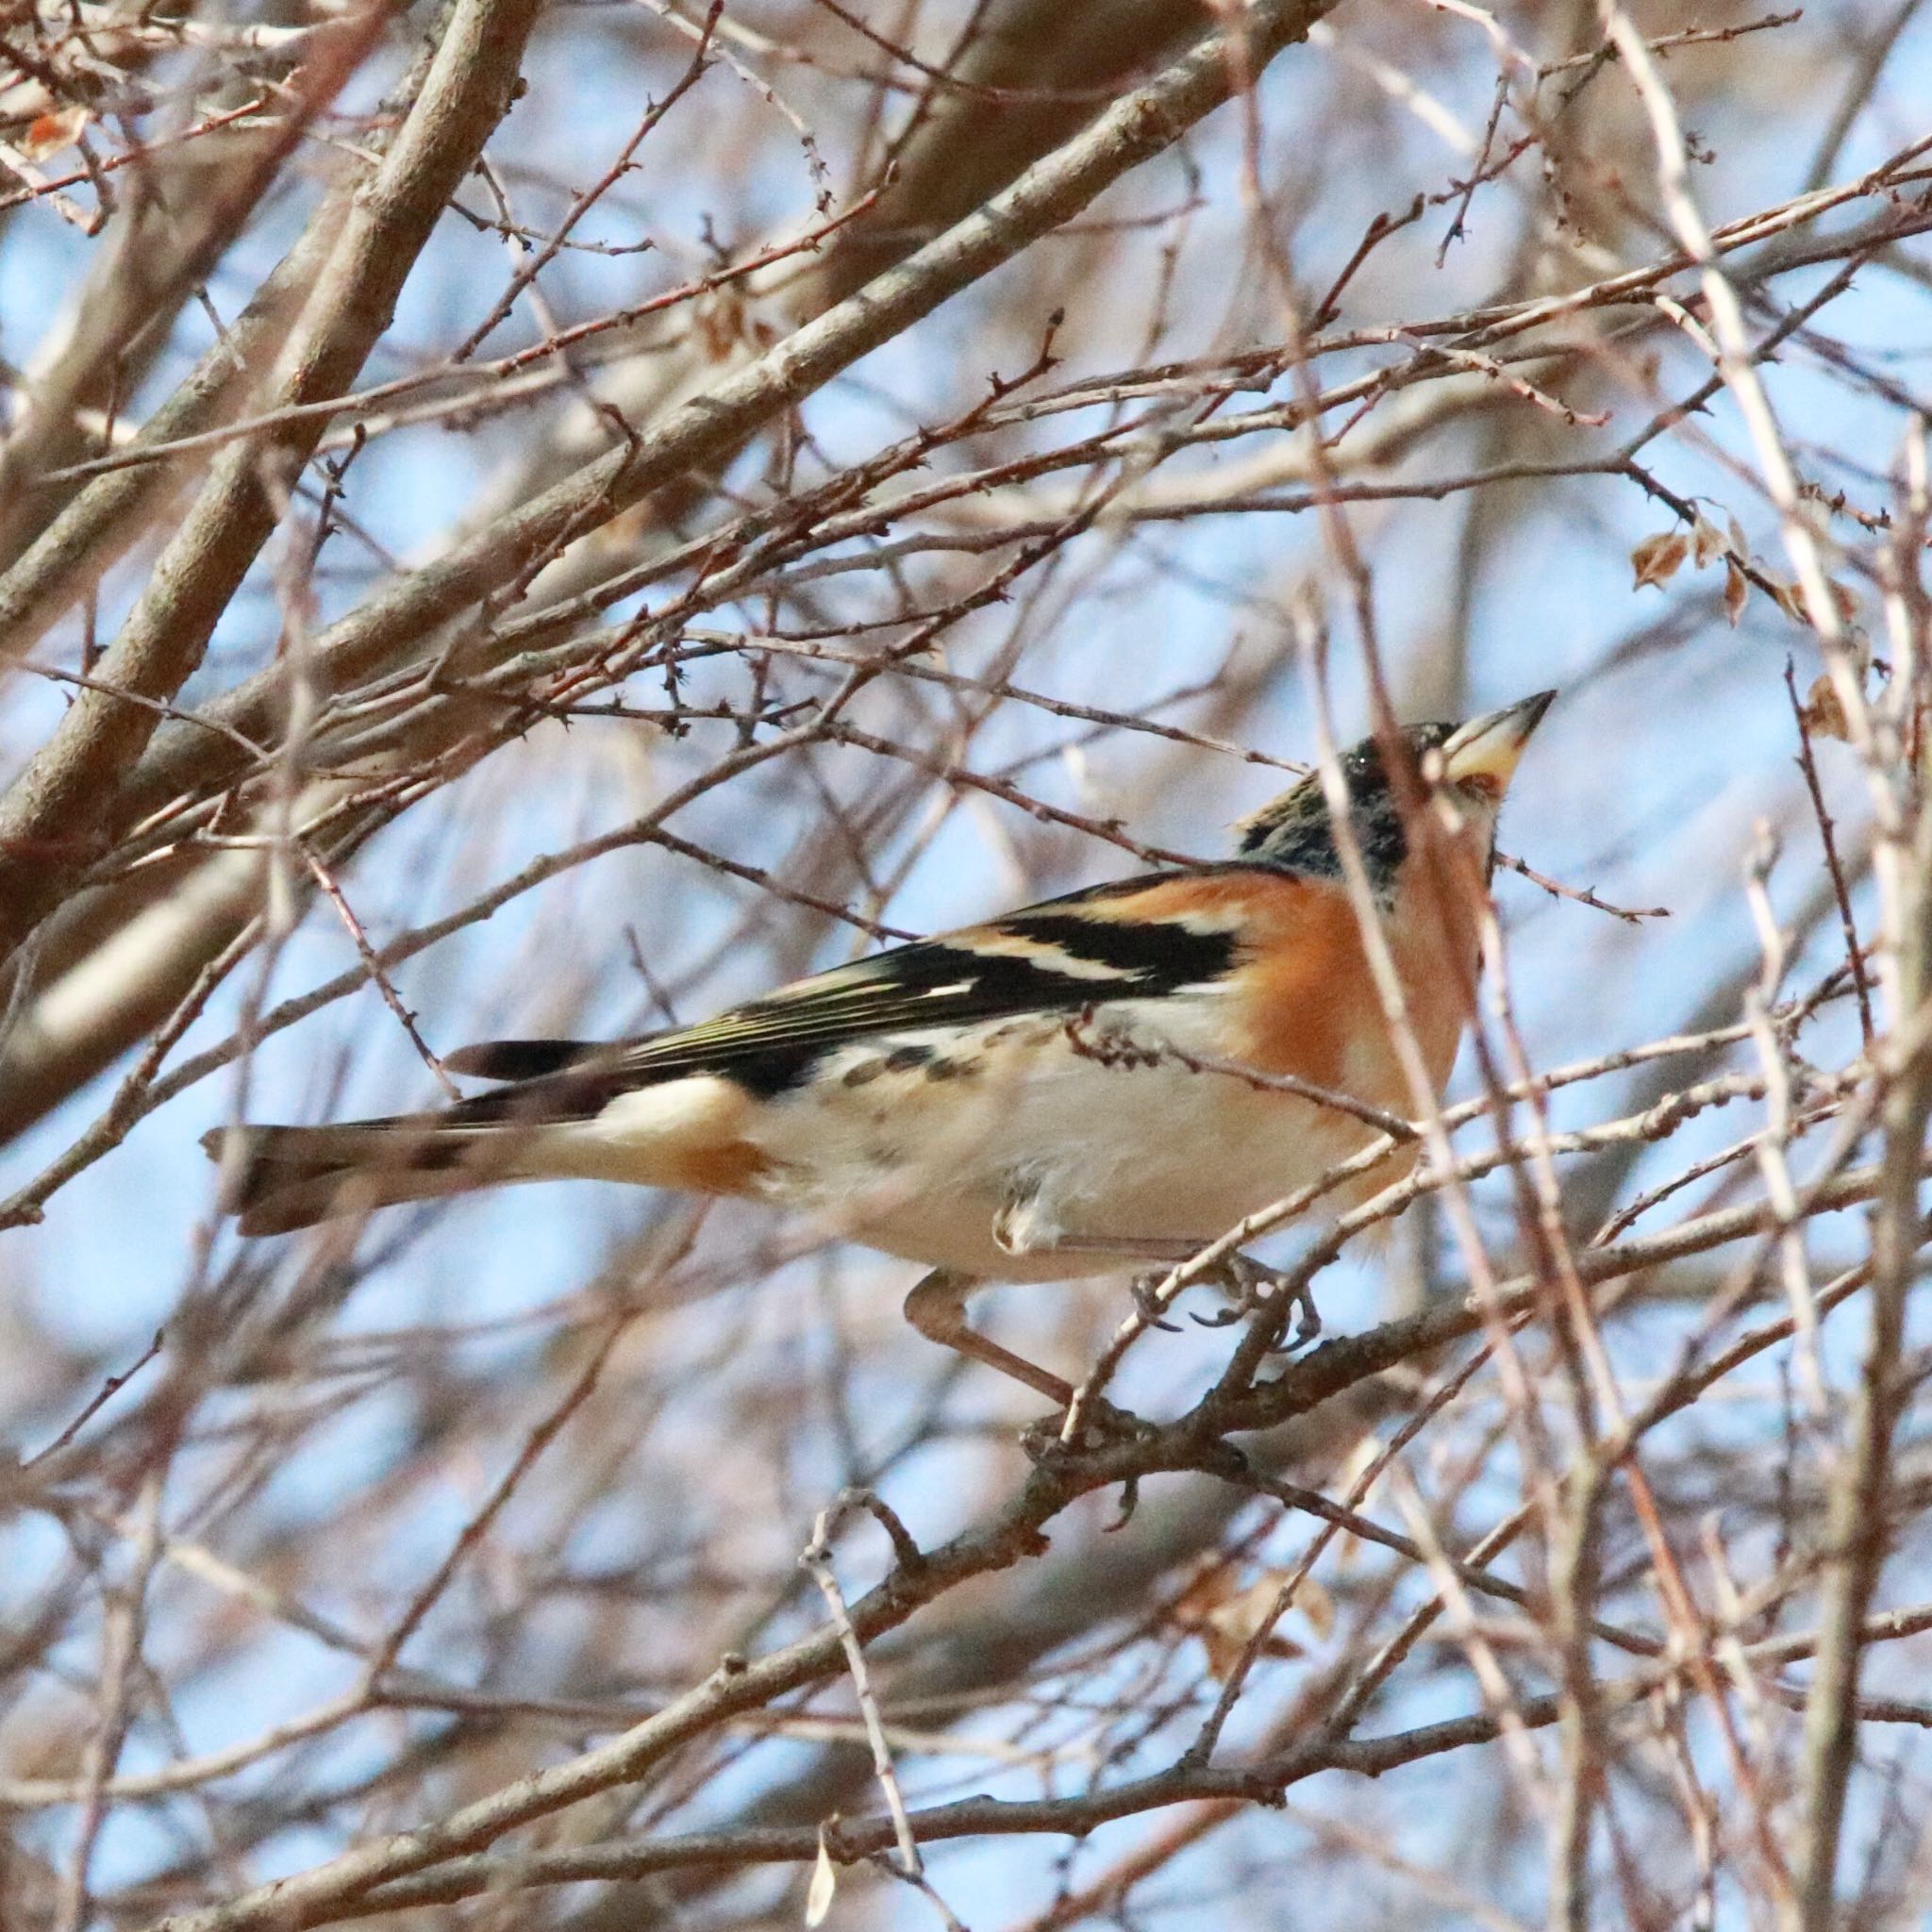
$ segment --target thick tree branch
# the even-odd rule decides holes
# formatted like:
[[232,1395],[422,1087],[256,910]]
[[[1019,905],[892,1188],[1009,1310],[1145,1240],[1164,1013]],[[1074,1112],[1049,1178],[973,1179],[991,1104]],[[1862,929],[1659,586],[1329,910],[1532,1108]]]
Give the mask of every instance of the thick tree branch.
[[[293,479],[325,427],[325,419],[304,418],[222,452],[181,527],[158,559],[148,588],[86,690],[0,805],[0,961],[9,957],[48,912],[116,821],[116,800],[123,776],[145,746],[159,718],[152,705],[122,698],[170,701],[200,661],[213,629],[281,513],[278,490]],[[539,0],[460,0],[406,125],[355,204],[270,379],[269,391],[278,402],[305,402],[341,394],[389,325],[403,282],[454,191],[508,107]]]

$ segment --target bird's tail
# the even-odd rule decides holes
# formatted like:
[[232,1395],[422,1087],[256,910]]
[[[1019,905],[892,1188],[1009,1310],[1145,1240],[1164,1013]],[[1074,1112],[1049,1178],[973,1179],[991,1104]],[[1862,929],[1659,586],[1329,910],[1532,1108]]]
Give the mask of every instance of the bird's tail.
[[466,1047],[445,1058],[448,1070],[510,1083],[501,1091],[432,1111],[320,1126],[247,1125],[213,1130],[201,1145],[223,1169],[222,1207],[240,1216],[240,1232],[251,1236],[291,1232],[336,1216],[365,1213],[382,1206],[450,1195],[505,1181],[542,1178],[582,1171],[570,1160],[568,1125],[595,1114],[618,1084],[581,1070],[610,1051],[567,1041],[508,1041]]
[[222,1206],[238,1216],[243,1235],[278,1234],[397,1203],[451,1195],[506,1182],[555,1178],[596,1178],[718,1193],[743,1192],[763,1166],[758,1151],[738,1138],[745,1095],[729,1082],[707,1076],[656,1078],[628,1065],[627,1044],[591,1045],[560,1041],[508,1041],[466,1047],[443,1059],[448,1070],[506,1083],[496,1091],[465,1099],[441,1110],[318,1126],[244,1125],[214,1130],[201,1143],[223,1169]]
[[544,1171],[528,1158],[529,1129],[501,1120],[466,1120],[461,1106],[447,1111],[322,1126],[247,1125],[215,1130],[202,1138],[205,1150],[223,1167],[222,1206],[240,1216],[240,1232],[249,1236],[287,1233],[341,1215],[363,1213],[379,1207],[454,1194],[501,1181],[536,1177]]

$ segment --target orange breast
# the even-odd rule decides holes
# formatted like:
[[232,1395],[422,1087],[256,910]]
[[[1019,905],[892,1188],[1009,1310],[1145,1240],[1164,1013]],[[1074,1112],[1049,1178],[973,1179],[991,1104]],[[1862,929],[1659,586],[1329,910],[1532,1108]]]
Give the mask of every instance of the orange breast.
[[[1238,918],[1246,955],[1235,973],[1241,1040],[1239,1056],[1263,1071],[1289,1074],[1406,1115],[1415,1108],[1369,963],[1356,909],[1341,883],[1256,871],[1165,881],[1117,904],[1123,916],[1197,916],[1206,924]],[[1383,924],[1406,1005],[1435,1091],[1445,1082],[1472,1008],[1476,967],[1475,922],[1468,906],[1447,908],[1404,874]]]

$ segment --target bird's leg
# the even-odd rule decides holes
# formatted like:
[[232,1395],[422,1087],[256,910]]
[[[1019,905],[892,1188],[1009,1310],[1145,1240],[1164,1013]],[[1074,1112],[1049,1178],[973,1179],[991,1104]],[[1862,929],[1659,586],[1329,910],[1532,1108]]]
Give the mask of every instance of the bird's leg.
[[973,1329],[966,1320],[965,1304],[968,1296],[981,1284],[974,1278],[941,1269],[930,1272],[909,1291],[903,1308],[908,1322],[924,1338],[990,1367],[1044,1395],[1063,1410],[1072,1403],[1074,1391],[1066,1381]]
[[[922,1279],[908,1294],[904,1307],[908,1321],[923,1337],[992,1368],[1047,1397],[1062,1413],[1072,1406],[1074,1391],[1066,1381],[973,1329],[965,1318],[965,1300],[981,1284],[976,1278],[937,1269]],[[1142,1425],[1111,1404],[1098,1398],[1087,1405],[1084,1435],[1091,1441],[1133,1434]],[[1022,1437],[1023,1447],[1037,1459],[1062,1448],[1058,1421],[1031,1427]]]

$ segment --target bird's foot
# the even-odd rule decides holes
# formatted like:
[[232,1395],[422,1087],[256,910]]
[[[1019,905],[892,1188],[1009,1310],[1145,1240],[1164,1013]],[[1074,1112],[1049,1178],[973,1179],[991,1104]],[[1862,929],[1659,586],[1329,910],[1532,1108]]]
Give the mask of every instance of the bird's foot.
[[1212,1315],[1196,1314],[1191,1318],[1204,1326],[1224,1327],[1253,1315],[1275,1315],[1282,1307],[1284,1295],[1296,1311],[1294,1334],[1281,1345],[1298,1348],[1319,1336],[1322,1322],[1309,1287],[1289,1273],[1238,1253],[1223,1258],[1209,1278],[1222,1288],[1231,1305]]
[[[1110,1445],[1142,1440],[1156,1433],[1154,1425],[1095,1395],[1081,1403],[1078,1427],[1070,1435],[1067,1428],[1067,1411],[1039,1420],[1021,1435],[1022,1449],[1036,1465],[1047,1464],[1058,1457],[1093,1452]],[[1132,1520],[1139,1503],[1139,1474],[1122,1479],[1120,1507],[1115,1520],[1105,1527],[1110,1533],[1123,1529]]]
[[1096,1395],[1081,1403],[1079,1427],[1070,1438],[1066,1430],[1067,1410],[1039,1419],[1023,1432],[1020,1444],[1031,1459],[1040,1463],[1055,1456],[1093,1450],[1114,1443],[1141,1439],[1151,1433],[1153,1425]]
[[1157,1291],[1161,1283],[1167,1279],[1173,1270],[1158,1270],[1135,1274],[1129,1282],[1130,1293],[1137,1310],[1148,1326],[1169,1333],[1182,1332],[1177,1324],[1165,1319],[1164,1307],[1157,1298]]

